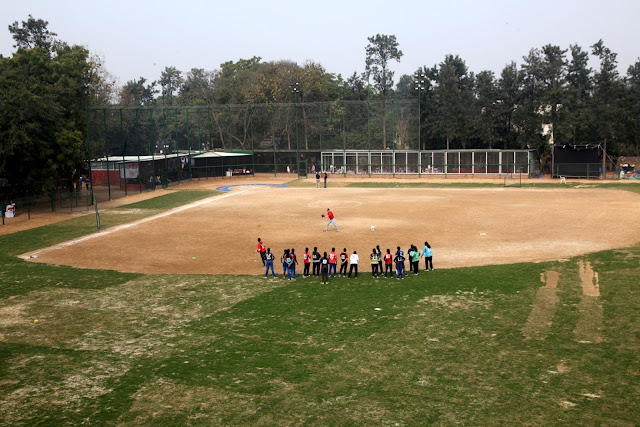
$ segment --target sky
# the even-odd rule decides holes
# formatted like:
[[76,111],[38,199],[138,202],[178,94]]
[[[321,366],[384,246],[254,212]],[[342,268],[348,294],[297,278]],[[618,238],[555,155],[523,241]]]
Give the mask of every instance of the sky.
[[[392,63],[396,83],[402,74],[411,74],[422,66],[432,66],[441,62],[447,54],[459,55],[473,73],[488,70],[498,73],[513,60],[519,65],[530,49],[552,44],[567,50],[571,44],[578,44],[586,51],[600,39],[618,56],[620,74],[625,75],[628,67],[640,59],[640,26],[636,23],[640,15],[640,0],[448,0],[430,1],[398,0],[394,1],[328,0],[321,2],[282,0],[171,0],[111,0],[98,2],[71,0],[0,0],[0,55],[9,56],[15,51],[8,24],[27,20],[29,14],[49,22],[49,30],[68,43],[82,45],[103,58],[107,69],[121,84],[140,77],[156,81],[165,67],[174,66],[185,73],[192,68],[218,69],[223,62],[258,56],[264,61],[291,60],[301,65],[308,60],[319,62],[328,72],[347,76],[364,72],[366,39],[377,34],[395,35],[404,55],[399,63]],[[590,65],[597,69],[598,62],[593,60]]]

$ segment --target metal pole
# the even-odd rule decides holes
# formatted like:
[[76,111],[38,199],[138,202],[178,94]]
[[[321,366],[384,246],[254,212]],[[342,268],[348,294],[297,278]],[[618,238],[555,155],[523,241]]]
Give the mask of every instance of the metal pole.
[[187,156],[188,163],[189,179],[190,181],[192,176],[191,163],[191,152],[190,148],[189,127],[189,110],[187,107],[186,112],[186,132],[188,148],[188,158]]
[[[89,173],[88,178],[91,185],[89,186],[90,192],[91,201],[93,204],[93,181],[92,176],[91,157],[90,136],[89,113],[88,101],[88,97],[87,97],[85,106],[86,112],[85,116],[86,120],[86,132],[87,148],[88,170]],[[30,220],[30,213],[28,208],[29,218]]]
[[[103,109],[103,120],[104,130],[105,146],[107,149],[105,155],[106,155],[107,171],[108,196],[108,200],[111,200],[111,189],[110,180],[109,159],[109,153],[107,141],[107,134],[106,113],[106,109]],[[92,188],[93,186],[93,181],[92,183]]]
[[135,131],[137,151],[138,169],[139,194],[140,193],[142,193],[142,176],[141,172],[140,149],[140,142],[138,130],[138,115],[139,111],[140,110],[136,109],[134,127]]
[[124,169],[122,172],[124,180],[124,184],[125,196],[128,196],[127,192],[126,171],[125,146],[124,138],[123,121],[123,111],[121,107],[120,110],[120,132],[122,148],[123,165]]
[[296,167],[297,175],[299,178],[300,174],[300,163],[299,146],[299,142],[298,121],[298,107],[297,103],[295,104],[294,105],[296,126],[295,124],[296,132]]
[[[153,111],[151,108],[149,111],[149,120],[150,124],[151,136],[149,139],[149,146],[148,150],[151,155],[152,159],[152,165],[153,169],[152,182],[151,188],[155,190],[156,178],[156,174],[155,153],[155,146],[156,142],[155,128],[153,118]],[[152,141],[154,143],[152,151],[151,145]]]
[[602,177],[601,179],[605,180],[606,178],[606,154],[607,138],[605,138],[604,141],[603,153],[602,160]]

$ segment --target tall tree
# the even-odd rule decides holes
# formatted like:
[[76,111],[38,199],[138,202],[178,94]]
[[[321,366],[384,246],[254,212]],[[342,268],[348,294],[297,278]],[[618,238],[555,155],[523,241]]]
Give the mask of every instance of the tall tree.
[[632,154],[636,156],[640,156],[640,59],[628,67],[627,74],[627,78],[626,103],[625,108],[628,112],[628,119],[626,123],[627,131],[627,138],[629,142],[626,153]]
[[500,77],[497,83],[497,91],[498,89],[496,112],[500,120],[500,124],[497,130],[497,136],[498,142],[501,142],[503,148],[514,147],[517,139],[516,127],[514,123],[514,113],[517,108],[520,97],[520,93],[523,73],[519,71],[515,62],[511,62],[505,66],[501,72]]
[[528,55],[523,58],[524,62],[521,68],[522,78],[522,85],[517,107],[514,112],[513,118],[518,130],[517,135],[517,144],[519,148],[528,147],[537,151],[542,167],[546,164],[549,150],[547,144],[550,134],[546,116],[547,105],[543,99],[545,86],[543,73],[544,65],[544,59],[540,49],[531,49]]
[[594,76],[594,85],[592,110],[593,114],[592,121],[595,140],[608,140],[608,150],[615,152],[623,152],[624,140],[623,142],[625,114],[622,103],[624,91],[624,83],[620,77],[617,68],[617,55],[604,45],[604,41],[600,40],[592,46],[592,53],[600,60],[600,67]]
[[119,101],[121,105],[133,106],[152,105],[155,101],[155,95],[158,91],[155,89],[156,81],[146,84],[147,80],[143,77],[141,77],[137,80],[129,80],[121,89],[119,95]]
[[582,142],[588,142],[591,138],[589,134],[591,118],[590,115],[590,101],[593,89],[593,82],[592,69],[588,66],[589,56],[579,45],[570,45],[571,58],[568,62],[567,67],[566,85],[563,104],[566,120],[563,129],[573,143]]
[[29,15],[27,21],[22,21],[22,26],[16,21],[12,24],[8,26],[9,31],[14,39],[15,43],[14,47],[18,49],[30,49],[38,47],[47,52],[52,52],[56,39],[57,34],[48,30],[48,22],[41,19],[36,19]]
[[173,105],[174,101],[174,95],[177,95],[183,82],[182,72],[175,67],[171,66],[172,67],[167,66],[161,73],[158,83],[161,88],[162,103],[168,105]]
[[387,146],[386,135],[386,99],[393,86],[393,80],[394,72],[390,70],[391,61],[400,61],[403,55],[402,51],[398,49],[398,43],[395,35],[384,35],[378,34],[368,38],[369,43],[366,47],[365,71],[368,81],[373,78],[374,87],[383,100],[383,147],[385,150]]
[[469,72],[465,63],[459,56],[447,55],[443,62],[439,64],[437,74],[437,86],[435,90],[435,101],[437,105],[437,111],[435,121],[435,126],[446,141],[446,148],[450,149],[450,143],[454,140],[458,140],[464,149],[467,141],[471,136],[473,99],[473,89],[475,76]]
[[498,130],[501,124],[501,118],[499,112],[499,94],[494,74],[490,71],[481,71],[476,78],[476,107],[474,113],[474,123],[477,135],[482,142],[484,147],[492,149],[498,140]]
[[84,125],[84,108],[86,104],[89,70],[88,51],[80,46],[70,46],[60,42],[53,43],[25,42],[42,39],[41,34],[51,34],[45,27],[38,25],[32,34],[28,32],[35,27],[26,26],[27,31],[14,32],[14,38],[20,47],[12,57],[0,59],[0,169],[0,175],[8,180],[13,194],[20,195],[38,193],[62,186],[72,187],[72,183],[78,176],[86,157],[83,135]]

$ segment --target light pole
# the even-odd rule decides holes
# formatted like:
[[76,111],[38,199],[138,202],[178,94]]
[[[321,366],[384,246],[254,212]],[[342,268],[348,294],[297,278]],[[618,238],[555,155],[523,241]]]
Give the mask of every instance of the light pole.
[[418,119],[418,150],[420,150],[422,145],[421,136],[421,92],[426,89],[425,85],[426,81],[425,76],[421,70],[415,73],[413,77],[414,89],[418,91],[418,108],[419,112]]
[[[300,87],[299,82],[294,82],[291,86],[291,92],[295,98],[294,110],[295,109],[296,145],[296,169],[299,177],[300,171],[300,166],[299,143],[298,120],[298,107],[297,103],[299,102],[300,93]],[[306,177],[306,164],[305,167],[305,175]]]

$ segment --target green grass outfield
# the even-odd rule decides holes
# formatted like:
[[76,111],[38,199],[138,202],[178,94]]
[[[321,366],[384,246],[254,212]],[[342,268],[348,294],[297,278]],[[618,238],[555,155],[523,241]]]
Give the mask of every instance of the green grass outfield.
[[[266,280],[259,276],[145,275],[52,266],[24,262],[13,255],[95,231],[95,219],[89,216],[0,237],[0,424],[5,425],[294,425],[565,425],[638,425],[640,414],[640,245],[560,261],[441,270],[410,276],[404,281],[372,279],[363,273],[358,279],[332,279],[327,286],[314,279]],[[182,191],[120,208],[124,213],[102,213],[102,225],[109,226],[136,219],[213,193]],[[588,264],[597,274],[599,297],[584,295],[580,274]],[[541,272],[559,275],[556,289],[542,289]]]

